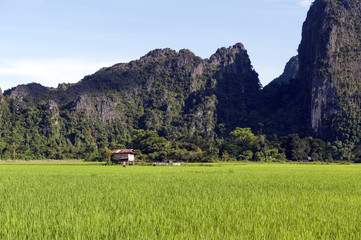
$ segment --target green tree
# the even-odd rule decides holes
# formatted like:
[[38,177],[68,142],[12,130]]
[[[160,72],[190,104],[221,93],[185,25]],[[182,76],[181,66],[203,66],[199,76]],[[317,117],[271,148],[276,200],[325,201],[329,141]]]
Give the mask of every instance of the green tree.
[[298,135],[299,134],[292,134],[282,138],[282,145],[280,145],[284,148],[287,159],[294,161],[300,160],[307,159],[310,148],[308,142],[301,139]]
[[148,159],[152,161],[160,160],[164,160],[167,156],[167,150],[168,152],[170,146],[168,141],[163,137],[160,137],[156,131],[152,130],[145,130],[142,129],[138,130],[134,130],[133,133],[133,137],[131,145],[132,145],[134,149],[136,149],[140,150],[142,154],[144,154],[148,155]]

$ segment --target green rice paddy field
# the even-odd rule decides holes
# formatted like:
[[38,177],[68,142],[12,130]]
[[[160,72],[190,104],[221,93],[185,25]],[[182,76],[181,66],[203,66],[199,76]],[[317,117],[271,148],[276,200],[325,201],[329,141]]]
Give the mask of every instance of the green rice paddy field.
[[361,239],[361,165],[264,164],[216,164],[209,166],[192,165],[172,167],[168,166],[126,166],[103,166],[97,163],[25,163],[0,163],[0,239]]

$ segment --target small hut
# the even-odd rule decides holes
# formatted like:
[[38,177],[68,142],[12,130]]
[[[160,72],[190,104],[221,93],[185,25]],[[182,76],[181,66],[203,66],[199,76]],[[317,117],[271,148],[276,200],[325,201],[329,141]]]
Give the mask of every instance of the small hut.
[[134,165],[135,160],[135,156],[136,152],[132,149],[115,149],[112,154],[111,159],[112,162],[118,164],[122,164],[120,163],[126,162],[128,165],[131,161]]

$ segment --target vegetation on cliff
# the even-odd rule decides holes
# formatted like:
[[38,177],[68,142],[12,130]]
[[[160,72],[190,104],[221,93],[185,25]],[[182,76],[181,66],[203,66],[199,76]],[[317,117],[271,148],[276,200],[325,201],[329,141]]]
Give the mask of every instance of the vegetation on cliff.
[[304,84],[305,96],[308,100],[308,104],[310,113],[310,119],[314,133],[318,136],[327,139],[337,139],[354,143],[358,143],[361,136],[360,131],[361,116],[360,113],[360,91],[361,87],[360,82],[361,74],[360,70],[361,66],[361,6],[359,0],[347,0],[343,1],[331,0],[318,0],[313,3],[303,27],[302,41],[299,47],[300,75],[299,74],[300,81]]

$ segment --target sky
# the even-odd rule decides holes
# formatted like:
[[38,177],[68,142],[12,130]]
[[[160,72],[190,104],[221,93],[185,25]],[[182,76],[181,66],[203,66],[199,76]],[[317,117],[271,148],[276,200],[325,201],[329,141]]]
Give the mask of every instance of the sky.
[[293,56],[297,55],[297,49],[301,39],[302,25],[305,19],[312,0],[143,0],[0,0],[0,88],[4,90],[26,83],[36,82],[48,87],[57,87],[59,83],[74,83],[104,67],[108,67],[116,64],[138,59],[154,49],[161,48],[170,48],[175,50],[188,49],[202,58],[209,58],[218,48],[231,46],[239,42],[243,43],[248,52],[253,66],[258,73],[261,83],[265,85],[281,74],[287,61]]

